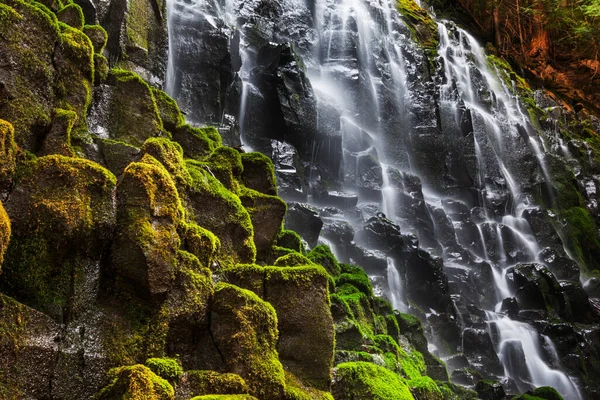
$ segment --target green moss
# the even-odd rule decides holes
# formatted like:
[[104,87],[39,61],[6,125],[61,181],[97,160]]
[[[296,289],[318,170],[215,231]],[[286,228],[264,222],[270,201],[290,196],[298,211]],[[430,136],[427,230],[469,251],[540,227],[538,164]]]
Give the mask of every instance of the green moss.
[[365,294],[371,296],[373,295],[372,286],[370,280],[364,271],[359,267],[343,264],[341,264],[341,269],[342,273],[334,279],[336,286],[341,286],[346,284],[350,284]]
[[384,368],[371,363],[359,362],[350,362],[337,365],[334,373],[335,377],[332,392],[334,398],[361,398],[377,400],[412,400],[413,398],[408,388],[399,376]]
[[140,77],[131,71],[112,69],[107,78],[107,83],[115,88],[108,107],[107,128],[109,134],[112,139],[123,141],[140,148],[149,137],[168,136],[163,130],[163,124],[152,91],[147,83]]
[[236,149],[229,147],[220,147],[215,149],[207,159],[211,173],[229,190],[234,193],[239,194],[240,188],[239,183],[243,169],[243,165],[241,159],[241,154]]
[[277,245],[281,247],[287,248],[295,251],[301,254],[305,254],[304,246],[301,237],[295,232],[291,230],[283,230],[279,235],[277,239]]
[[241,154],[241,159],[243,166],[242,181],[246,187],[250,188],[269,195],[277,196],[277,188],[273,164],[270,158],[263,154],[255,152],[251,153],[245,153]]
[[217,148],[222,145],[221,139],[215,127],[203,127],[201,128],[193,127],[187,124],[183,124],[176,127],[174,131],[172,132],[174,140],[181,144],[187,157],[197,160],[202,159],[212,153]]
[[415,40],[429,53],[429,57],[432,58],[437,55],[437,47],[439,40],[439,34],[436,23],[431,17],[427,11],[418,6],[414,0],[396,0],[396,6],[402,18],[406,23],[410,30]]
[[14,139],[14,130],[12,124],[4,120],[0,119],[0,189],[4,186],[9,184],[15,169],[16,165],[17,148]]
[[153,10],[150,2],[143,0],[132,0],[128,5],[126,16],[126,35],[128,43],[128,47],[144,49],[146,53],[149,48],[149,41],[153,23],[156,23]]
[[184,118],[175,100],[174,100],[163,91],[152,87],[153,94],[156,101],[159,112],[164,125],[165,129],[173,133],[177,127],[184,124],[185,122]]
[[278,258],[274,263],[275,266],[285,267],[289,267],[309,265],[316,265],[305,256],[301,254],[296,252],[291,253]]
[[183,150],[179,144],[166,138],[149,138],[144,144],[141,149],[142,152],[150,155],[157,159],[169,172],[173,180],[179,185],[189,185],[191,182],[191,178],[183,159]]
[[262,300],[255,293],[221,282],[216,285],[213,309],[213,322],[210,327],[217,346],[227,367],[239,371],[250,389],[250,393],[259,398],[278,398],[282,395],[285,384],[283,368],[278,358],[277,345],[279,334],[277,327],[277,314],[270,304]]
[[539,387],[535,389],[532,393],[532,395],[547,400],[563,400],[563,398],[554,388],[547,386],[543,386],[545,387]]
[[94,83],[97,85],[104,84],[108,76],[109,68],[108,60],[103,55],[99,54],[94,54]]
[[98,25],[86,25],[83,27],[83,31],[90,39],[96,54],[101,54],[105,47],[108,39],[108,35],[106,31],[102,26]]
[[150,358],[146,360],[145,365],[157,375],[162,378],[168,381],[173,382],[178,381],[183,374],[183,370],[178,360],[172,358],[168,358]]
[[219,276],[222,281],[232,284],[251,291],[263,299],[265,290],[264,283],[266,275],[265,267],[253,264],[238,264],[233,267],[225,268],[219,272]]
[[114,227],[114,209],[113,196],[116,179],[111,173],[95,163],[87,160],[53,155],[32,160],[21,165],[16,174],[15,189],[10,199],[18,204],[18,212],[12,216],[13,234],[5,259],[3,269],[4,276],[0,283],[5,292],[37,308],[46,310],[51,305],[65,306],[71,291],[71,279],[80,279],[84,263],[77,257],[88,257],[100,251],[105,240]]
[[78,30],[82,30],[84,26],[84,17],[83,12],[80,6],[74,3],[70,3],[58,11],[57,16],[58,20],[65,23],[70,26]]
[[249,388],[243,378],[236,374],[230,373],[217,373],[219,372],[204,370],[206,371],[188,371],[186,375],[191,396],[207,395],[212,394],[226,395],[245,394],[249,393]]
[[250,215],[236,195],[228,190],[205,169],[205,165],[188,160],[187,165],[191,178],[191,185],[188,191],[188,208],[191,212],[191,216],[197,224],[213,232],[219,239],[221,243],[221,256],[219,260],[226,265],[230,265],[238,263],[253,263],[256,259],[256,247],[254,243],[254,232]]
[[438,381],[437,385],[446,400],[478,400],[479,398],[477,394],[474,390],[471,390],[455,384],[451,382],[445,382]]
[[[183,214],[183,208],[175,185],[167,169],[155,158],[146,153],[139,162],[132,163],[125,169],[123,180],[119,186],[126,184],[128,180],[132,180],[130,193],[124,193],[126,204],[136,204],[147,206],[149,210],[152,210],[152,215],[158,217],[168,217],[177,222]],[[137,199],[140,194],[138,190],[143,190],[144,198],[147,202],[140,203]],[[131,201],[128,197],[132,197]]]
[[600,239],[596,225],[588,210],[580,207],[572,207],[559,215],[565,220],[565,230],[571,246],[577,257],[591,270],[596,270],[600,269]]
[[412,379],[407,383],[414,397],[418,399],[437,400],[443,400],[444,396],[443,394],[437,385],[430,377],[426,376],[416,378]]
[[59,109],[55,109],[53,113],[52,126],[51,130],[47,135],[42,146],[40,153],[45,155],[52,154],[58,154],[68,156],[73,156],[74,153],[71,147],[71,136],[72,130],[76,123],[78,118],[76,113],[74,111]]
[[146,399],[149,400],[174,400],[174,391],[172,386],[165,380],[157,376],[148,368],[142,365],[134,365],[116,368],[109,371],[109,377],[112,381],[109,385],[102,389],[96,396],[96,400]]
[[213,233],[195,224],[182,222],[178,229],[179,234],[183,241],[182,247],[197,257],[201,265],[210,269],[215,261],[221,247],[220,240]]
[[340,274],[341,270],[338,262],[328,246],[324,245],[318,245],[308,254],[308,258],[314,263],[322,265],[327,271],[331,275],[335,277]]

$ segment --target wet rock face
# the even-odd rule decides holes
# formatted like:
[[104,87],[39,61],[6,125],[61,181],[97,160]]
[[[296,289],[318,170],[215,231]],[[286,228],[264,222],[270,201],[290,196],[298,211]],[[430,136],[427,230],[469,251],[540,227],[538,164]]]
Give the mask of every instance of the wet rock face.
[[323,222],[319,216],[317,210],[307,204],[299,203],[289,203],[288,210],[285,220],[285,228],[296,231],[304,240],[306,240],[310,247],[313,247],[317,245],[317,241],[323,224]]

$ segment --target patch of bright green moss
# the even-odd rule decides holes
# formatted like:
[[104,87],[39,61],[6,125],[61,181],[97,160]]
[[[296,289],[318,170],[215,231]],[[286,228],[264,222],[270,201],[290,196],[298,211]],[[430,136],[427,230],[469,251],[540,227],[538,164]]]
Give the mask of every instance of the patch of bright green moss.
[[314,389],[305,385],[292,374],[288,371],[285,372],[286,381],[286,385],[284,397],[285,400],[334,400],[330,393]]
[[149,154],[161,162],[170,174],[174,181],[179,185],[189,185],[191,182],[191,178],[185,164],[183,157],[183,150],[179,144],[166,138],[149,138],[144,144],[141,149],[142,152]]
[[254,243],[254,231],[250,215],[241,202],[238,196],[228,190],[206,169],[204,164],[188,160],[187,167],[192,180],[188,195],[188,208],[191,212],[191,216],[197,224],[213,232],[219,239],[221,243],[221,256],[218,260],[224,264],[253,263],[256,259],[256,247]]
[[169,131],[173,133],[178,126],[183,125],[185,121],[177,103],[168,95],[163,91],[152,87],[153,94],[162,120],[165,128]]
[[334,279],[337,286],[341,286],[345,284],[350,284],[365,294],[371,296],[373,295],[372,286],[370,280],[364,271],[359,267],[349,265],[345,264],[340,264],[342,273]]
[[246,394],[250,391],[243,378],[236,374],[230,373],[220,373],[215,371],[201,370],[187,371],[186,374],[188,384],[192,396],[197,396],[213,394],[226,395]]
[[542,386],[544,387],[539,387],[537,388],[532,392],[533,396],[536,396],[546,400],[563,400],[563,397],[552,387],[546,386]]
[[203,267],[211,268],[219,252],[221,246],[220,241],[213,233],[193,223],[186,223],[182,222],[178,229],[179,234],[183,241],[183,248],[196,256]]
[[439,34],[436,23],[431,17],[427,11],[423,9],[413,0],[397,0],[396,6],[402,18],[406,23],[410,30],[414,38],[422,47],[430,52],[430,56],[434,56],[437,55],[437,48],[439,40]]
[[211,173],[230,191],[239,195],[240,187],[239,183],[243,169],[243,165],[241,159],[241,154],[236,149],[229,147],[220,147],[215,149],[207,159]]
[[360,398],[378,400],[413,400],[413,397],[409,389],[400,377],[392,372],[384,368],[371,363],[359,362],[349,362],[337,365],[334,374],[335,377],[332,392],[334,398]]
[[96,395],[96,400],[112,400],[135,399],[160,400],[174,400],[174,391],[172,386],[165,380],[154,374],[149,368],[139,364],[137,365],[120,367],[109,370],[109,378],[113,381]]
[[191,126],[187,124],[183,124],[176,127],[172,133],[173,135],[173,139],[182,145],[185,154],[187,158],[198,160],[202,159],[212,153],[214,150],[222,145],[222,140],[216,128],[212,127],[204,127],[200,128]]
[[331,250],[327,245],[318,245],[308,254],[308,258],[313,262],[321,265],[326,269],[328,273],[334,277],[340,274],[341,270],[338,262]]
[[418,399],[439,400],[443,400],[444,396],[443,394],[437,385],[430,377],[426,376],[422,376],[417,378],[411,379],[408,383],[410,390],[414,397]]
[[243,184],[247,187],[269,195],[277,196],[277,188],[273,164],[270,158],[263,154],[256,152],[246,153],[241,154],[241,159],[243,166],[243,171],[241,176]]
[[157,375],[162,378],[168,381],[173,382],[179,380],[183,374],[183,370],[180,364],[177,359],[170,358],[164,357],[166,358],[150,358],[146,360],[145,365]]
[[281,247],[290,249],[302,254],[305,252],[302,240],[300,236],[295,232],[291,230],[282,230],[277,239],[277,245]]
[[274,263],[275,266],[286,267],[290,267],[306,265],[316,265],[305,256],[301,254],[296,252],[291,253],[278,258]]

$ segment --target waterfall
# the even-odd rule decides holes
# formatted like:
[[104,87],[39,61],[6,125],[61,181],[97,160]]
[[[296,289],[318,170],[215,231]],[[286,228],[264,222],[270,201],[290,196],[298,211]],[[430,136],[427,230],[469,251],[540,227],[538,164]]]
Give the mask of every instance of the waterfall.
[[404,312],[406,312],[407,308],[402,298],[403,295],[402,284],[399,273],[396,267],[394,262],[392,258],[387,258],[387,276],[390,294],[390,298],[392,306],[397,310]]
[[[257,3],[229,0],[200,2],[180,0],[168,0],[170,47],[166,89],[188,113],[189,122],[219,123],[227,113],[237,120],[244,145],[272,155],[268,141],[291,143],[304,163],[305,173],[300,175],[291,155],[284,163],[287,176],[297,175],[296,195],[309,185],[310,195],[302,199],[320,208],[331,207],[359,233],[365,225],[372,217],[401,228],[403,235],[397,246],[383,248],[357,236],[345,245],[351,262],[374,258],[378,275],[386,277],[392,306],[403,312],[411,312],[404,300],[428,302],[443,281],[423,280],[432,290],[416,300],[406,269],[421,267],[416,262],[435,264],[436,260],[423,255],[422,250],[442,258],[454,300],[461,297],[460,281],[488,265],[495,295],[488,291],[481,302],[497,353],[504,366],[505,375],[513,379],[522,391],[536,385],[552,385],[568,399],[581,398],[572,378],[545,363],[535,328],[499,314],[501,300],[514,295],[506,280],[506,270],[522,262],[539,262],[541,248],[524,214],[536,208],[531,194],[533,185],[550,180],[546,159],[546,145],[522,109],[515,89],[498,77],[499,73],[475,38],[449,21],[436,21],[439,33],[438,71],[429,71],[423,51],[415,44],[393,1],[364,2],[359,0],[288,0],[256,10]],[[413,258],[398,257],[399,248]],[[464,321],[457,310],[455,319]],[[321,237],[320,243],[333,243]],[[422,309],[435,309],[430,303]]]

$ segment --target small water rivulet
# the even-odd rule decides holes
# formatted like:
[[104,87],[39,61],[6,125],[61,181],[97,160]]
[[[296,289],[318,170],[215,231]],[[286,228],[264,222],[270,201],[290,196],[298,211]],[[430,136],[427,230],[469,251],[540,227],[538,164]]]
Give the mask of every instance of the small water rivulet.
[[[259,150],[273,157],[281,196],[290,202],[311,203],[322,222],[321,242],[329,244],[342,261],[361,265],[398,309],[413,313],[430,322],[432,337],[443,338],[444,343],[436,343],[440,356],[451,358],[461,351],[473,366],[480,350],[491,358],[480,367],[483,377],[508,377],[506,388],[517,391],[540,385],[556,386],[567,399],[580,398],[576,385],[552,358],[550,337],[540,346],[538,333],[531,325],[508,318],[504,300],[519,295],[514,276],[542,274],[544,248],[530,222],[543,212],[536,204],[533,195],[550,182],[546,145],[520,101],[512,82],[499,78],[500,69],[472,36],[449,21],[437,21],[439,40],[438,56],[429,61],[392,1],[330,0],[269,2],[229,0],[199,3],[175,0],[168,3],[171,45],[167,89],[177,99],[191,122],[219,124],[228,144]],[[465,335],[476,335],[487,348],[468,349],[464,344]],[[529,372],[527,377],[520,375],[521,363],[513,360],[525,361]],[[562,246],[556,255],[568,259]],[[296,226],[300,234],[307,226]]]

